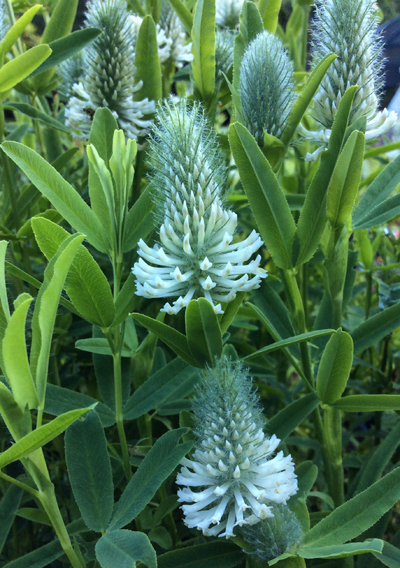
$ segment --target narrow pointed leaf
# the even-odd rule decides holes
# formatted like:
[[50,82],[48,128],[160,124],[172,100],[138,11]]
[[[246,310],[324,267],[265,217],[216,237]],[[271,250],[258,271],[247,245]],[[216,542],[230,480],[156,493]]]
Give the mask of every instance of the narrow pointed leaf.
[[184,3],[179,0],[168,0],[178,16],[187,33],[190,35],[193,27],[193,16]]
[[375,539],[362,543],[351,543],[319,547],[308,547],[298,550],[298,557],[309,559],[318,558],[339,558],[374,552],[379,554],[383,548],[383,541],[379,539]]
[[4,92],[12,88],[28,76],[45,60],[50,56],[51,50],[48,45],[39,45],[29,49],[29,50],[6,63],[0,70],[0,93]]
[[278,438],[282,440],[289,436],[309,415],[319,404],[319,399],[312,393],[310,393],[305,396],[293,402],[288,405],[271,419],[268,422],[266,428],[269,434],[275,434]]
[[187,342],[189,350],[200,366],[207,364],[212,367],[215,365],[215,358],[219,358],[222,353],[222,339],[220,326],[212,305],[206,298],[200,298],[197,300],[191,300],[186,309],[185,317]]
[[384,337],[395,330],[400,326],[400,302],[375,315],[370,318],[351,331],[350,334],[354,343],[354,352],[356,355],[380,341]]
[[317,391],[323,403],[332,404],[340,398],[346,387],[353,361],[353,342],[351,336],[339,328],[332,336],[329,340],[323,352],[317,375]]
[[0,502],[0,555],[2,551],[12,525],[22,497],[23,489],[14,485],[10,485]]
[[291,337],[271,344],[251,354],[244,357],[244,360],[248,360],[261,355],[271,352],[293,345],[304,342],[309,341],[316,338],[332,334],[335,330],[318,330],[313,332],[309,332]]
[[0,51],[4,56],[8,53],[10,49],[17,40],[22,34],[27,25],[31,22],[36,13],[40,10],[42,6],[39,3],[26,11],[7,32],[3,40],[0,45]]
[[158,52],[157,31],[153,18],[148,14],[143,20],[139,30],[135,51],[135,65],[137,69],[135,77],[136,82],[143,81],[143,87],[133,95],[134,99],[140,101],[146,98],[151,101],[158,101],[162,96],[162,84],[161,69]]
[[209,99],[214,92],[215,82],[215,21],[216,13],[215,0],[197,0],[196,7],[193,19],[193,26],[191,34],[192,40],[192,52],[193,56],[192,67],[193,77],[201,97],[205,100]]
[[69,129],[62,123],[46,113],[39,110],[29,104],[16,102],[8,103],[4,106],[9,109],[16,110],[31,118],[58,130],[69,133]]
[[400,395],[392,394],[369,394],[365,395],[361,394],[362,395],[352,395],[341,398],[334,403],[333,406],[347,412],[368,412],[400,410]]

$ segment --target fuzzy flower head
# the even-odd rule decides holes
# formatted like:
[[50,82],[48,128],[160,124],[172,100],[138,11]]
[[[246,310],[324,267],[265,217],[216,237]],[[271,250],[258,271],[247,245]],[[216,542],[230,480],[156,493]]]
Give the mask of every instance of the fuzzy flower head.
[[[321,84],[313,103],[313,116],[323,129],[316,132],[310,132],[300,125],[299,134],[315,141],[327,142],[340,101],[348,88],[355,85],[359,86],[354,99],[350,117],[350,124],[362,116],[367,119],[366,139],[370,140],[383,134],[393,126],[397,118],[396,112],[378,111],[379,99],[383,81],[383,42],[377,31],[379,19],[375,0],[316,0],[316,13],[312,29],[312,67],[316,66],[330,51],[338,56],[331,65]],[[308,155],[308,159],[315,159],[325,147],[321,147],[312,155]]]
[[125,134],[129,138],[135,138],[145,133],[151,122],[142,119],[146,115],[155,111],[155,103],[146,99],[137,101],[134,95],[142,86],[141,82],[135,83],[136,68],[134,64],[137,33],[135,22],[131,19],[125,0],[90,0],[87,6],[86,27],[97,27],[103,31],[84,52],[84,74],[80,82],[73,86],[74,95],[70,100],[66,112],[67,122],[70,127],[77,132],[77,138],[88,139],[93,113],[98,107],[106,107],[111,110]]
[[84,59],[81,50],[78,53],[61,63],[58,67],[58,73],[62,80],[62,82],[58,89],[61,94],[68,99],[74,96],[74,85],[80,82],[81,79],[84,74]]
[[214,132],[208,128],[207,120],[197,103],[190,108],[185,99],[176,102],[170,101],[157,111],[158,124],[155,128],[150,145],[152,164],[151,180],[154,196],[163,211],[159,233],[159,242],[151,248],[140,239],[138,253],[141,257],[132,270],[137,279],[137,295],[149,298],[177,298],[171,306],[167,301],[162,310],[170,314],[176,314],[189,303],[190,299],[204,296],[214,307],[215,313],[222,313],[221,302],[229,302],[235,298],[237,292],[250,290],[258,287],[266,272],[259,267],[260,255],[245,265],[262,244],[262,240],[254,230],[245,241],[232,242],[237,223],[237,217],[235,213],[223,207],[223,190],[226,178],[223,158],[218,148]]
[[237,33],[235,31],[227,30],[221,30],[217,29],[216,33],[215,48],[215,57],[216,79],[221,79],[223,72],[226,76],[233,64],[234,44]]
[[244,0],[216,0],[216,23],[219,27],[224,28],[234,28],[238,26],[239,22],[240,15],[242,8]]
[[160,21],[158,25],[165,34],[169,47],[169,57],[163,60],[170,59],[169,58],[173,60],[175,67],[180,68],[193,60],[193,56],[191,52],[192,43],[187,41],[187,37],[183,26],[176,13],[173,9],[168,0],[162,0],[161,9]]
[[240,94],[243,117],[247,127],[256,139],[260,146],[264,146],[264,130],[269,134],[277,137],[281,135],[294,101],[294,88],[293,75],[294,67],[280,39],[267,31],[263,31],[248,46],[244,53],[240,69]]
[[187,503],[182,506],[188,528],[197,528],[208,536],[234,536],[234,528],[257,524],[263,519],[273,517],[275,504],[285,504],[289,498],[297,492],[297,481],[291,456],[284,456],[282,451],[273,457],[280,440],[274,435],[269,439],[263,431],[263,419],[257,396],[252,388],[252,382],[242,367],[223,358],[217,363],[216,368],[206,371],[193,403],[195,423],[194,431],[197,441],[192,459],[184,458],[181,463],[183,467],[177,477],[177,484],[184,487],[178,491],[179,502]]

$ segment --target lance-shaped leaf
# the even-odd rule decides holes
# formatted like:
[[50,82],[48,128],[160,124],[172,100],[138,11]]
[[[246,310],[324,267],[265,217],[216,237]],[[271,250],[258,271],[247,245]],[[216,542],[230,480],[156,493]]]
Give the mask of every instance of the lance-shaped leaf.
[[319,547],[306,547],[300,550],[296,553],[302,558],[310,559],[317,558],[339,558],[374,552],[375,553],[380,553],[383,548],[383,541],[379,539],[371,539],[373,540],[362,543],[357,542],[338,545],[334,545]]
[[214,366],[215,358],[219,358],[222,353],[222,342],[221,331],[216,314],[211,303],[206,298],[200,298],[197,300],[191,300],[187,306],[185,315],[186,333],[187,341],[189,349],[192,355],[197,361],[200,366],[207,364],[212,367]]
[[7,54],[12,46],[22,34],[27,25],[31,22],[36,13],[40,10],[42,6],[39,3],[25,12],[8,31],[0,45],[0,54],[3,56]]
[[317,391],[322,401],[327,404],[331,404],[340,398],[346,387],[352,365],[353,357],[353,342],[351,336],[339,328],[329,340],[326,346],[322,356],[318,371],[317,380]]
[[10,485],[4,495],[0,502],[0,553],[1,553],[15,518],[23,493],[23,489],[14,485]]
[[179,18],[187,33],[190,35],[193,27],[193,16],[191,12],[181,0],[169,0],[169,1]]
[[14,440],[18,440],[30,432],[31,428],[31,416],[29,411],[27,409],[24,413],[16,402],[10,390],[0,381],[0,413],[6,425]]
[[394,305],[373,316],[351,331],[350,335],[352,336],[354,344],[354,352],[356,355],[380,341],[384,337],[395,330],[400,326],[400,301]]
[[35,70],[40,64],[50,56],[51,50],[48,45],[39,45],[29,49],[29,50],[6,63],[0,70],[0,93],[4,92],[12,88],[24,79],[29,76],[31,72]]
[[215,0],[197,0],[193,21],[192,36],[192,52],[193,56],[192,67],[193,77],[201,97],[205,100],[209,99],[214,92],[215,84],[215,21],[216,13]]
[[365,395],[361,394],[362,395],[352,395],[341,398],[334,403],[333,406],[347,412],[368,412],[387,411],[400,410],[400,395],[392,394],[369,394]]
[[82,235],[72,235],[62,243],[58,249],[57,254],[53,256],[44,274],[44,281],[40,289],[35,306],[32,322],[32,343],[30,355],[30,366],[35,382],[40,405],[43,405],[44,401],[51,344],[53,331],[59,300],[66,276],[77,250],[83,239]]
[[29,455],[51,441],[63,432],[76,420],[81,416],[91,410],[89,407],[85,409],[75,410],[64,414],[60,416],[43,426],[31,432],[19,440],[4,452],[0,454],[0,469],[3,469],[8,464],[21,459]]
[[355,130],[348,139],[336,163],[327,192],[327,216],[333,230],[343,226],[350,216],[354,205],[360,183],[364,152],[365,140],[364,134]]
[[23,293],[15,300],[15,310],[8,323],[3,340],[3,350],[4,368],[7,380],[12,389],[15,400],[22,410],[28,405],[29,410],[38,406],[38,398],[29,365],[26,347],[25,334],[25,325],[27,312],[33,299],[29,294]]
[[41,111],[30,105],[25,103],[14,102],[6,104],[6,108],[14,109],[29,117],[58,130],[69,133],[69,129],[64,124],[59,121],[55,119],[50,115],[46,113]]
[[254,138],[243,125],[236,123],[229,128],[229,140],[233,156],[239,171],[240,177],[261,235],[274,261],[279,268],[288,269],[292,266],[291,259],[291,248],[296,227],[283,191],[268,161],[263,155]]
[[259,7],[260,13],[263,19],[264,28],[271,33],[275,33],[278,23],[279,13],[281,8],[282,0],[260,0]]
[[155,23],[152,17],[148,15],[142,21],[139,31],[135,51],[135,64],[137,71],[135,77],[137,84],[140,80],[144,85],[133,96],[135,100],[139,101],[148,98],[149,100],[158,101],[162,96],[162,84],[161,69],[158,52],[157,31]]
[[32,182],[70,224],[75,230],[84,234],[89,242],[100,252],[106,252],[107,248],[103,239],[107,239],[102,226],[95,214],[70,184],[44,159],[35,151],[20,143],[14,142],[4,142],[2,146],[3,150],[22,170]]

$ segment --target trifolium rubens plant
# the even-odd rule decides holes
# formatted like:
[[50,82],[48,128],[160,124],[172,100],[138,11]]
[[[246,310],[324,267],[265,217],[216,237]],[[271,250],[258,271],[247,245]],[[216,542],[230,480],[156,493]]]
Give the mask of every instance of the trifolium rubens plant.
[[235,527],[258,524],[261,520],[273,517],[276,504],[284,504],[299,490],[291,456],[284,456],[282,451],[274,455],[280,441],[274,434],[270,439],[263,431],[263,418],[257,395],[252,387],[252,380],[242,366],[223,357],[214,368],[205,371],[193,401],[195,448],[192,458],[184,458],[181,463],[183,467],[177,477],[177,484],[182,487],[178,492],[179,501],[185,503],[182,507],[187,527],[200,529],[207,536],[233,537]]
[[110,109],[127,138],[136,138],[145,134],[152,122],[144,119],[145,115],[153,113],[155,109],[155,103],[146,99],[136,101],[133,96],[142,86],[141,82],[135,83],[136,69],[134,63],[136,39],[136,28],[126,4],[126,0],[90,0],[87,5],[85,26],[100,28],[102,32],[89,47],[84,50],[83,59],[84,73],[79,82],[72,86],[73,94],[66,108],[66,122],[78,139],[88,140],[93,114],[97,108],[106,107]]
[[284,128],[295,98],[293,75],[294,67],[282,42],[278,37],[265,30],[257,35],[255,39],[248,45],[243,56],[240,69],[240,87],[241,109],[245,125],[253,135],[260,146],[264,146],[264,131],[271,135],[279,138]]
[[[299,128],[299,134],[316,142],[328,143],[332,126],[340,102],[345,92],[349,87],[357,85],[358,89],[353,102],[350,118],[350,124],[361,117],[365,117],[367,121],[366,140],[371,140],[387,132],[396,122],[397,116],[394,111],[378,110],[380,93],[382,86],[382,75],[384,62],[382,54],[383,42],[377,31],[379,19],[376,3],[372,0],[317,0],[316,5],[316,13],[312,28],[312,68],[316,66],[324,56],[331,52],[335,53],[337,57],[329,68],[313,101],[313,117],[322,128],[316,131],[309,131],[301,124]],[[307,154],[306,160],[315,160],[325,148],[323,144],[312,154]]]
[[168,0],[162,0],[160,20],[158,25],[164,32],[166,36],[169,48],[169,54],[167,59],[172,59],[175,67],[180,68],[193,60],[193,56],[191,52],[192,43],[187,41],[186,33],[180,20],[176,13],[173,9]]
[[234,28],[238,26],[239,22],[240,15],[242,8],[244,0],[216,0],[216,24],[221,28]]
[[190,107],[186,99],[175,102],[171,100],[158,108],[157,121],[150,144],[152,167],[151,179],[154,195],[164,210],[159,233],[159,242],[150,248],[141,238],[138,253],[140,258],[132,270],[137,280],[137,295],[147,298],[176,298],[172,305],[168,301],[161,310],[176,315],[192,298],[205,297],[214,307],[215,313],[223,313],[221,303],[233,300],[238,292],[245,292],[259,287],[262,278],[266,277],[266,271],[259,267],[261,255],[250,261],[251,257],[263,245],[260,237],[255,230],[243,241],[233,240],[237,222],[237,214],[223,207],[223,196],[226,183],[226,174],[223,157],[217,145],[215,133],[209,127],[201,107],[196,103]]

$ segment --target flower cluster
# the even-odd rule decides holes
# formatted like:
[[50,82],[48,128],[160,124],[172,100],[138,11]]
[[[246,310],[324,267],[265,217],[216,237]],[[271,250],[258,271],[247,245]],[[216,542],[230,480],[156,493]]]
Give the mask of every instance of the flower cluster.
[[150,247],[140,239],[138,253],[141,257],[132,270],[137,279],[137,294],[149,298],[177,298],[172,305],[167,302],[161,310],[175,315],[193,299],[203,295],[213,305],[216,313],[222,313],[221,302],[228,302],[234,299],[237,292],[246,291],[259,287],[262,278],[266,276],[266,272],[259,267],[260,256],[246,264],[263,243],[255,230],[243,241],[234,243],[234,234],[237,224],[237,214],[223,207],[222,197],[226,176],[222,155],[217,147],[215,133],[209,131],[206,118],[197,103],[191,109],[184,98],[177,102],[166,103],[158,112],[158,121],[150,145],[153,169],[151,178],[154,196],[163,203],[164,214],[159,232],[160,243]]
[[73,94],[66,109],[66,122],[78,139],[89,139],[92,117],[98,107],[108,107],[116,118],[120,127],[128,138],[136,138],[146,133],[152,122],[144,119],[145,115],[155,112],[155,103],[146,99],[137,101],[134,94],[142,88],[141,82],[135,83],[136,69],[134,63],[137,28],[127,8],[125,0],[90,0],[87,8],[86,27],[96,27],[102,30],[102,34],[86,49],[83,55],[83,74],[80,81],[72,86]]
[[194,431],[197,440],[196,449],[191,459],[185,458],[181,462],[183,467],[177,477],[177,484],[184,487],[178,491],[179,501],[186,503],[182,507],[188,527],[200,529],[207,536],[234,536],[234,527],[257,524],[261,520],[274,516],[274,505],[285,504],[289,498],[297,492],[297,481],[291,456],[284,456],[282,451],[272,457],[280,441],[275,435],[268,439],[263,431],[263,420],[257,397],[252,388],[252,382],[242,367],[223,358],[217,364],[215,368],[206,370],[193,403],[195,424]]
[[266,30],[258,35],[248,46],[243,56],[240,71],[240,92],[242,112],[247,128],[254,136],[261,147],[264,143],[264,130],[269,134],[277,137],[281,135],[294,101],[294,84],[292,79],[294,68],[289,56],[280,39]]
[[[323,128],[315,132],[306,130],[301,124],[299,131],[302,136],[317,142],[328,142],[338,106],[346,90],[351,86],[358,85],[350,116],[350,124],[362,116],[367,120],[366,140],[370,140],[383,134],[395,124],[398,115],[393,111],[378,111],[379,97],[382,86],[383,59],[382,55],[383,43],[377,31],[378,19],[375,0],[317,0],[316,5],[316,15],[313,23],[312,34],[313,67],[315,67],[324,56],[331,52],[335,53],[337,57],[325,76],[313,103],[313,113],[315,119]],[[322,145],[314,154],[308,154],[307,160],[315,159],[324,148]]]
[[176,68],[180,68],[187,63],[191,62],[193,58],[191,51],[192,42],[187,42],[186,34],[182,24],[179,19],[176,13],[172,8],[168,0],[162,0],[159,26],[164,32],[167,39],[168,51],[168,56],[165,60],[172,59]]
[[216,23],[219,27],[224,28],[235,28],[239,23],[239,19],[243,4],[243,0],[216,0]]

